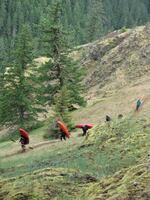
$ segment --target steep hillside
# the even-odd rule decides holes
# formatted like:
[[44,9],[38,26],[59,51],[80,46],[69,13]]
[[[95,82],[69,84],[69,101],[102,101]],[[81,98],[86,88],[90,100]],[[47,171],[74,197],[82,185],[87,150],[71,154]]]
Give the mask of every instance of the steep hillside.
[[[87,88],[85,95],[88,101],[88,107],[79,110],[74,113],[74,119],[78,122],[82,121],[86,121],[91,122],[96,124],[105,119],[106,113],[114,118],[117,118],[118,114],[122,114],[125,116],[132,115],[134,112],[136,102],[139,97],[143,103],[141,117],[146,116],[150,116],[149,112],[150,110],[150,25],[138,27],[134,29],[122,30],[111,33],[101,40],[82,46],[78,47],[72,54],[75,59],[80,60],[81,64],[87,69],[87,75],[84,80]],[[77,114],[80,112],[80,115]]]
[[119,89],[129,84],[134,85],[135,82],[143,77],[147,77],[146,81],[149,81],[150,69],[150,25],[143,26],[132,29],[124,29],[111,33],[99,41],[82,46],[78,47],[78,48],[73,54],[75,58],[80,60],[83,65],[88,69],[88,75],[86,78],[85,82],[88,89],[88,95],[92,92],[97,94],[101,94],[103,90]]

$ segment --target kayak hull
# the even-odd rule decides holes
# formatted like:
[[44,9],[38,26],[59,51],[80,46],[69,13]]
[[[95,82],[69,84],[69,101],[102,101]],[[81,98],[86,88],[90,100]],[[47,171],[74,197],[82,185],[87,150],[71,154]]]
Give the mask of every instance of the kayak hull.
[[87,126],[89,130],[90,129],[93,128],[94,125],[92,124],[78,124],[74,127],[79,128],[84,128],[82,127]]
[[20,135],[27,139],[29,142],[29,137],[28,132],[21,128],[19,130]]
[[65,134],[67,138],[70,138],[70,134],[66,126],[63,122],[59,121],[57,121],[57,123],[59,127]]

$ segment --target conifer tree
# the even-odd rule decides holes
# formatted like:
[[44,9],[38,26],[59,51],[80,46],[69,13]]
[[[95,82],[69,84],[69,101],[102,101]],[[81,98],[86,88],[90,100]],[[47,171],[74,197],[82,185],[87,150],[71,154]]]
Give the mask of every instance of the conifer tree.
[[59,92],[59,93],[55,98],[55,105],[54,109],[55,113],[57,119],[61,119],[66,123],[68,128],[71,129],[72,127],[71,117],[69,111],[70,100],[70,96],[69,92],[70,92],[66,86],[63,86]]
[[5,72],[1,77],[1,83],[3,84],[3,88],[1,88],[0,109],[1,123],[7,125],[12,125],[25,126],[34,122],[37,118],[37,114],[40,110],[39,106],[40,102],[37,96],[38,91],[39,93],[38,86],[38,82],[35,77],[35,71],[33,71],[35,68],[32,62],[33,57],[32,56],[32,50],[31,35],[28,26],[23,26],[22,30],[17,39],[15,47],[13,63],[7,65]]
[[44,37],[43,41],[47,44],[45,46],[47,50],[47,56],[51,58],[50,59],[48,63],[47,63],[41,68],[43,76],[43,77],[40,78],[44,81],[43,82],[46,87],[44,92],[46,97],[45,102],[51,104],[55,104],[56,101],[55,98],[64,98],[60,95],[63,94],[62,89],[65,85],[65,90],[68,90],[68,95],[69,93],[68,99],[69,105],[67,102],[67,105],[63,105],[63,103],[66,104],[66,101],[61,101],[60,99],[61,104],[59,106],[59,111],[60,111],[59,115],[63,116],[63,120],[65,121],[66,110],[64,113],[64,109],[61,109],[60,106],[68,108],[70,103],[78,103],[83,105],[84,101],[80,94],[82,87],[80,87],[81,83],[81,79],[83,74],[81,68],[73,61],[71,57],[68,56],[69,51],[68,50],[69,48],[67,39],[67,35],[66,31],[63,30],[63,27],[61,23],[61,5],[60,1],[55,1],[53,5],[50,10],[50,16],[48,20],[46,19],[43,20],[43,25],[42,29],[44,33]]

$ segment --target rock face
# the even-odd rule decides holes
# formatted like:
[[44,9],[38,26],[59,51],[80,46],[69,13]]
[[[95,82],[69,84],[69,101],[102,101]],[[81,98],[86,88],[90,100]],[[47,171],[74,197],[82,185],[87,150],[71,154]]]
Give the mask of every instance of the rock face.
[[[150,75],[150,25],[148,25],[135,28],[136,29],[122,30],[116,31],[110,34],[103,38],[99,41],[85,45],[82,48],[81,45],[79,51],[81,55],[80,59],[82,64],[88,69],[88,76],[85,81],[89,91],[94,87],[100,89],[109,84],[114,85],[115,82],[115,88],[121,87],[127,84],[134,83],[134,81],[146,75]],[[79,58],[79,55],[75,57]]]

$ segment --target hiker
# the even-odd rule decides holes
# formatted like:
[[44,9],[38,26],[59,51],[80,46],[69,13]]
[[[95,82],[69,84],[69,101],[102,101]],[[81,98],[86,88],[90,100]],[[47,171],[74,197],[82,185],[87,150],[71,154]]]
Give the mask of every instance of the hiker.
[[136,111],[138,111],[142,104],[141,100],[139,98],[136,103]]
[[110,116],[106,115],[106,122],[110,122],[112,120]]
[[62,142],[63,139],[66,140],[66,135],[62,129],[60,129],[60,134],[61,132],[60,138]]
[[25,151],[26,149],[26,145],[29,144],[29,136],[27,132],[28,131],[26,131],[22,128],[20,128],[19,131],[19,133],[21,137],[19,142],[21,143],[22,150]]
[[63,124],[65,123],[59,120],[57,120],[57,126],[59,127],[60,131],[60,136],[61,142],[64,138],[65,141],[67,136],[68,139],[70,136],[70,134],[65,124]]
[[83,132],[82,136],[88,135],[87,134],[88,129],[94,128],[92,127],[95,125],[91,124],[78,124],[74,126],[76,127],[74,128],[79,128],[83,130]]
[[87,134],[87,132],[89,128],[86,124],[85,126],[82,127],[83,132],[82,136],[86,136]]

